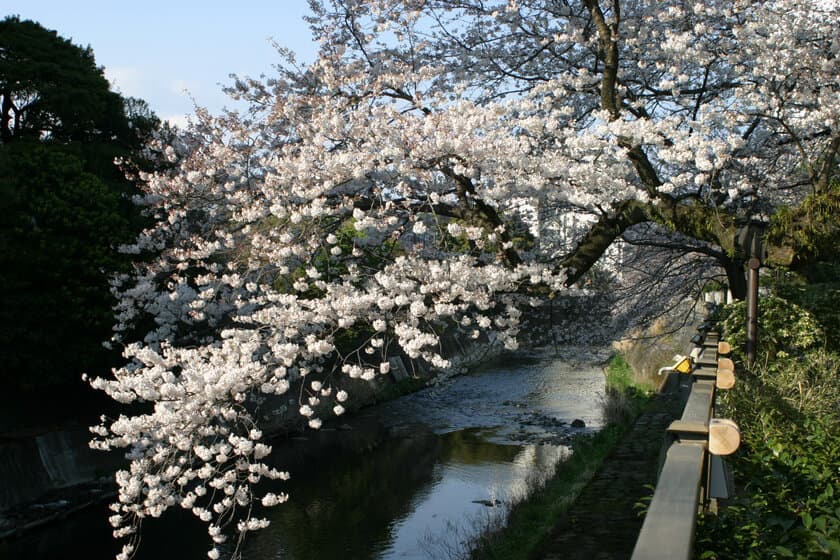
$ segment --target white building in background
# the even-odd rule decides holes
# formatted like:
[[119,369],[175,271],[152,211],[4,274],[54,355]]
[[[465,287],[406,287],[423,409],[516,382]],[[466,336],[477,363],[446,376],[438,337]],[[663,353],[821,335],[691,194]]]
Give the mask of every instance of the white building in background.
[[[506,211],[517,213],[537,242],[535,249],[549,259],[558,259],[570,253],[598,218],[591,212],[581,209],[567,208],[561,209],[535,206],[532,201],[524,199],[512,199]],[[615,275],[620,279],[622,275],[622,267],[626,244],[620,239],[611,245],[599,261],[605,269]]]

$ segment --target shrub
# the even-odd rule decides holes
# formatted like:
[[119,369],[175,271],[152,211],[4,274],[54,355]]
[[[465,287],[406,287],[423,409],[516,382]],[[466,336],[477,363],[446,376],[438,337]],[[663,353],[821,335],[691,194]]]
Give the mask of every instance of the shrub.
[[792,283],[781,284],[777,289],[778,294],[786,300],[794,301],[813,315],[824,329],[827,346],[831,351],[840,351],[840,283],[834,282],[820,282],[822,283],[804,285]]
[[[774,296],[765,298],[760,308],[759,356],[752,368],[742,372],[737,385],[721,397],[721,415],[735,419],[742,432],[742,446],[731,459],[739,492],[717,516],[709,515],[701,519],[697,536],[697,557],[709,559],[740,558],[840,558],[840,509],[835,493],[840,487],[840,355],[826,348],[824,330],[813,314],[791,301]],[[726,338],[737,345],[744,341],[743,304],[738,302],[723,311],[721,323]]]
[[[803,351],[825,344],[825,332],[812,313],[791,301],[772,295],[759,298],[758,317],[759,347],[760,354],[771,359],[782,358],[788,355],[800,355]],[[725,307],[720,313],[719,324],[727,339],[732,345],[734,353],[742,359],[746,339],[746,303],[741,300]]]

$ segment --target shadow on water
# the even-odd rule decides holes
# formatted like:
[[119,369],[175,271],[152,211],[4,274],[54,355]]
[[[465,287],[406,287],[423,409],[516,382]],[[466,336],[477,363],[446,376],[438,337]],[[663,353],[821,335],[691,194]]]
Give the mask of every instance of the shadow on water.
[[267,512],[272,523],[269,528],[253,535],[245,545],[244,554],[245,558],[292,558],[297,559],[372,558],[389,542],[389,531],[392,520],[408,514],[415,493],[429,486],[433,479],[435,466],[443,450],[441,439],[426,431],[403,438],[390,438],[366,452],[329,455],[308,463],[304,470],[292,468],[293,482],[288,489],[292,498],[286,503]]

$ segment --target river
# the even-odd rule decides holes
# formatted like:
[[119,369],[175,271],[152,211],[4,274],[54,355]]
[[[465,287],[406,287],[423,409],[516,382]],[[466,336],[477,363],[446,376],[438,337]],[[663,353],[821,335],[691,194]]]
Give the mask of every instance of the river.
[[[249,536],[241,549],[245,560],[287,559],[292,560],[457,558],[477,532],[490,525],[503,523],[509,503],[520,498],[570,453],[566,445],[574,433],[599,429],[601,425],[600,402],[604,387],[603,373],[595,358],[568,351],[562,355],[503,362],[452,378],[439,385],[360,412],[350,418],[301,437],[272,442],[276,452],[272,461],[290,472],[293,479],[280,488],[290,494],[290,501],[268,511],[272,526]],[[14,559],[83,558],[87,560],[112,557],[115,551],[103,507],[87,510],[0,547],[0,556]],[[137,559],[204,558],[208,547],[203,525],[179,510],[146,525]],[[586,428],[571,428],[574,419],[583,419]]]

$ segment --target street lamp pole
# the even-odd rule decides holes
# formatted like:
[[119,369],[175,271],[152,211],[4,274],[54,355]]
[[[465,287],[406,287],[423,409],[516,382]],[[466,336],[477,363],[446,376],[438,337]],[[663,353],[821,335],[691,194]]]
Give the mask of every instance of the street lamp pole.
[[748,365],[752,365],[755,361],[758,337],[758,308],[759,286],[759,272],[765,253],[764,240],[767,224],[756,219],[742,224],[737,233],[737,243],[744,256],[748,256],[747,286],[746,301],[747,306],[746,321],[746,360]]
[[753,364],[756,356],[758,323],[758,270],[762,264],[758,257],[751,257],[748,262],[748,272],[746,302],[747,307],[746,328],[747,339],[746,342],[746,360],[749,365]]

